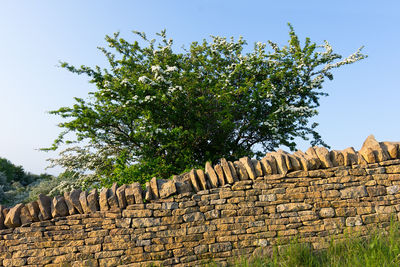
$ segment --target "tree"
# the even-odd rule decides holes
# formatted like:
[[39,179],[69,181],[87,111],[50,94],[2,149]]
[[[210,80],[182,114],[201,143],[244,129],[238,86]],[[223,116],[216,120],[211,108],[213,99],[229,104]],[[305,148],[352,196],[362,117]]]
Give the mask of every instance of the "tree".
[[334,53],[328,42],[318,46],[307,38],[302,46],[290,23],[289,40],[288,45],[281,47],[270,41],[271,51],[267,51],[265,43],[256,42],[252,52],[244,53],[246,41],[241,37],[237,40],[211,35],[211,41],[192,42],[188,49],[183,48],[181,53],[172,50],[173,41],[167,38],[165,31],[157,34],[160,41],[149,40],[145,33],[134,32],[146,45],[140,45],[139,41],[129,42],[115,34],[106,38],[109,47],[115,50],[115,54],[104,48],[99,48],[108,59],[109,68],[105,69],[82,66],[78,68],[64,62],[60,66],[74,73],[87,75],[97,88],[88,99],[75,98],[76,103],[71,107],[63,107],[49,113],[61,116],[66,121],[59,124],[63,131],[50,148],[55,150],[63,144],[69,145],[58,158],[51,160],[53,165],[60,165],[80,176],[86,184],[137,181],[143,182],[154,176],[165,178],[189,168],[203,166],[206,161],[216,162],[220,158],[235,159],[245,156],[259,156],[282,145],[295,149],[295,138],[310,139],[312,145],[326,145],[316,131],[317,122],[310,124],[309,119],[318,114],[319,98],[328,94],[321,91],[325,78],[333,80],[332,69],[366,58],[361,52],[362,47],[353,54],[339,62],[341,56]]

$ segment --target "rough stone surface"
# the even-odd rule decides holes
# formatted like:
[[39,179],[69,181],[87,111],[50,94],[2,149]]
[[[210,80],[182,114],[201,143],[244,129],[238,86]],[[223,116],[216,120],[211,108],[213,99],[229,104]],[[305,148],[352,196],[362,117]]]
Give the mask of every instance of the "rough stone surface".
[[138,204],[142,204],[143,202],[143,197],[142,197],[143,195],[142,188],[139,183],[136,182],[131,185],[131,189],[132,188],[135,199],[135,203]]
[[150,180],[150,187],[154,198],[157,199],[160,197],[159,194],[158,188],[157,179],[158,178],[154,177]]
[[[201,189],[204,190],[208,189],[209,185],[208,187],[207,182],[206,176],[203,170],[199,169],[195,171],[196,173],[196,175],[200,184]],[[172,192],[171,194],[173,194]]]
[[220,186],[224,186],[226,183],[226,181],[224,173],[221,165],[219,164],[218,164],[214,166],[215,173],[217,174],[219,183]]
[[177,191],[175,183],[173,180],[158,180],[160,198],[166,198],[176,194]]
[[400,157],[399,150],[399,143],[393,142],[380,142],[379,144],[383,150],[387,151],[391,159],[396,159]]
[[226,180],[228,184],[233,184],[234,182],[233,176],[231,170],[227,161],[225,158],[223,158],[219,161],[221,162],[221,166],[223,170]]
[[84,213],[89,214],[87,213],[91,213],[90,209],[89,208],[87,198],[88,194],[87,191],[82,191],[79,197],[79,200]]
[[358,160],[357,153],[352,146],[343,150],[342,151],[343,159],[345,167],[346,166],[351,166],[357,164]]
[[340,190],[340,194],[342,199],[347,199],[351,198],[364,197],[368,195],[367,191],[365,187],[366,186],[359,186],[355,187],[351,187]]
[[36,200],[32,202],[28,203],[25,205],[29,212],[29,213],[33,220],[35,222],[39,221],[39,217],[40,211],[39,206]]
[[99,199],[99,206],[101,211],[108,211],[110,208],[107,200],[109,193],[107,192],[111,189],[106,188],[103,188],[100,192]]
[[51,204],[51,213],[53,218],[67,216],[68,214],[68,208],[65,202],[64,197],[60,196],[57,196],[53,198]]
[[264,175],[263,170],[263,166],[262,168],[261,162],[255,159],[250,160],[252,161],[255,173],[256,173],[256,177],[262,177]]
[[88,208],[90,211],[90,213],[95,213],[95,212],[100,210],[99,203],[99,197],[97,189],[95,189],[97,188],[93,189],[87,197],[87,200]]
[[377,142],[374,136],[370,134],[364,142],[362,147],[359,152],[364,159],[369,163],[372,163],[384,161],[390,159],[389,153],[385,150],[384,151],[384,146],[381,146],[379,142]]
[[250,158],[248,157],[243,157],[238,160],[242,163],[246,170],[250,179],[255,180],[253,179],[257,178],[256,172],[255,172],[253,164]]
[[117,183],[113,183],[113,184],[109,191],[108,192],[107,201],[110,208],[110,209],[114,210],[119,208],[119,205],[116,190],[117,192]]
[[202,190],[201,187],[199,180],[196,174],[196,170],[194,169],[192,169],[189,174],[190,175],[190,179],[191,183],[192,186],[196,193],[197,192]]
[[237,171],[239,180],[248,180],[249,178],[248,174],[245,167],[244,166],[240,161],[236,161],[235,160],[234,165]]
[[207,175],[209,179],[210,183],[213,188],[217,188],[219,184],[219,180],[217,175],[216,173],[212,167],[210,163],[211,162],[206,162],[205,169]]
[[52,199],[48,196],[41,194],[39,194],[37,202],[40,210],[39,219],[42,221],[51,219],[51,201]]
[[286,159],[285,155],[282,153],[275,152],[271,152],[270,155],[275,159],[277,167],[277,170],[279,174],[286,175],[288,172],[287,164],[285,159]]
[[325,168],[329,168],[333,167],[333,165],[330,158],[330,154],[328,150],[324,147],[314,147],[314,149],[318,157],[322,164],[322,167]]
[[22,225],[33,222],[34,221],[32,216],[31,216],[27,207],[25,206],[24,205],[21,209],[20,216],[21,225]]
[[127,204],[125,192],[126,188],[126,185],[123,185],[118,188],[117,187],[116,193],[118,202],[118,206],[123,209],[126,208]]
[[21,226],[20,214],[21,210],[24,206],[25,205],[21,203],[19,204],[18,204],[9,210],[6,217],[5,216],[4,225],[8,228],[14,228],[20,226]]
[[79,198],[80,198],[81,190],[77,189],[75,189],[70,192],[69,197],[75,208],[80,214],[83,214],[84,212],[82,206],[81,206]]
[[74,206],[71,199],[70,200],[70,196],[69,192],[64,192],[64,199],[65,203],[67,206],[68,210],[68,214],[71,215],[77,214],[77,211]]
[[335,210],[332,208],[322,208],[319,213],[320,217],[325,218],[331,218],[335,216]]
[[344,166],[344,157],[341,151],[336,150],[332,150],[331,152],[330,150],[330,159],[334,167],[340,166]]
[[178,194],[182,194],[192,192],[194,190],[191,184],[190,177],[189,173],[186,173],[182,175],[175,175],[173,178],[173,182],[174,180],[177,191]]
[[238,174],[234,165],[233,162],[229,161],[228,162],[233,178],[235,183],[236,182],[240,180],[239,179]]
[[5,228],[4,223],[5,218],[3,214],[3,210],[4,208],[1,204],[0,206],[0,230],[1,230]]

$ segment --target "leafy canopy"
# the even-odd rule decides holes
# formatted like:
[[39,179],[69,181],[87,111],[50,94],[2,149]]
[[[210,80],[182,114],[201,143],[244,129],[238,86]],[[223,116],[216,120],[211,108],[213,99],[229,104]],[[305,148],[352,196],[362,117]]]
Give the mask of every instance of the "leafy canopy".
[[[104,48],[99,48],[108,59],[109,68],[105,69],[82,66],[78,68],[66,63],[60,65],[73,73],[87,75],[97,88],[88,99],[75,98],[76,103],[71,107],[63,107],[49,113],[58,115],[67,120],[58,126],[65,130],[54,142],[52,149],[56,149],[63,143],[72,145],[60,153],[60,158],[51,160],[53,164],[64,166],[66,170],[78,173],[87,184],[100,182],[107,185],[114,181],[121,183],[136,181],[144,182],[154,176],[165,178],[189,168],[203,166],[206,161],[216,162],[220,158],[235,159],[245,156],[259,156],[282,145],[295,149],[295,138],[310,139],[312,145],[326,145],[315,130],[317,123],[310,124],[309,119],[316,115],[320,97],[328,95],[320,90],[326,78],[333,79],[331,70],[340,66],[353,63],[366,57],[360,49],[342,61],[340,55],[334,53],[328,42],[318,46],[308,38],[301,44],[290,23],[289,40],[286,46],[280,47],[275,43],[268,41],[271,51],[267,51],[265,43],[256,42],[252,52],[244,53],[246,42],[241,36],[239,39],[211,36],[211,41],[192,42],[189,48],[176,53],[172,48],[173,40],[167,38],[165,30],[158,34],[159,41],[148,39],[145,33],[133,32],[141,40],[130,43],[116,33],[111,37],[106,35],[106,40],[113,53]],[[68,140],[66,133],[73,133],[74,138]]]

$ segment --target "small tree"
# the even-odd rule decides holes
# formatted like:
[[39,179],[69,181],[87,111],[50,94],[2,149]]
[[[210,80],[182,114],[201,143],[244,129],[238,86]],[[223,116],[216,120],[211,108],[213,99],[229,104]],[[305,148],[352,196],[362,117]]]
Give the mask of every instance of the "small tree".
[[[61,63],[62,67],[74,73],[88,75],[97,88],[87,100],[75,98],[76,103],[71,107],[64,107],[50,112],[68,120],[58,125],[65,130],[55,141],[51,149],[56,149],[62,144],[79,144],[62,151],[59,158],[51,160],[53,165],[60,165],[77,174],[90,184],[97,181],[107,184],[116,181],[123,183],[134,181],[143,182],[154,176],[165,178],[189,168],[203,166],[206,161],[216,162],[221,157],[236,159],[243,156],[259,156],[282,145],[295,149],[294,138],[311,139],[311,145],[326,145],[315,130],[317,123],[309,124],[309,119],[318,114],[319,97],[328,95],[321,91],[325,78],[332,79],[331,69],[353,63],[366,57],[359,51],[338,62],[341,56],[334,53],[328,42],[318,46],[307,37],[303,47],[290,24],[288,45],[281,47],[269,40],[272,51],[267,52],[265,43],[257,42],[252,52],[244,53],[245,40],[241,37],[237,40],[211,35],[211,41],[193,42],[190,47],[178,53],[172,50],[173,41],[167,38],[165,31],[159,33],[160,43],[148,39],[144,33],[133,32],[148,45],[141,46],[138,41],[131,43],[119,37],[119,33],[105,37],[108,44],[117,54],[100,47],[111,66],[107,69],[84,67],[77,68],[67,63]],[[74,133],[74,138],[66,140],[66,133]]]

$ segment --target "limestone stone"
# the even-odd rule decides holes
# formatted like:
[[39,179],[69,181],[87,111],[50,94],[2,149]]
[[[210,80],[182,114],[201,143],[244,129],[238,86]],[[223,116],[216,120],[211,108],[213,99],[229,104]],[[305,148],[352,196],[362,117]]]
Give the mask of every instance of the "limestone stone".
[[133,190],[132,185],[133,184],[128,184],[130,185],[126,185],[125,191],[125,195],[126,201],[127,206],[135,204],[135,199]]
[[113,184],[109,191],[108,189],[107,201],[110,208],[111,209],[118,209],[119,207],[119,205],[116,190],[117,192],[118,185],[117,187],[117,183],[113,183]]
[[81,206],[79,198],[80,198],[81,190],[77,189],[74,189],[70,192],[69,197],[73,205],[77,211],[81,214],[85,213],[83,211],[83,210],[82,206]]
[[316,163],[316,166],[318,166],[314,169],[319,169],[322,165],[322,163],[319,158],[314,148],[312,147],[311,147],[304,153],[307,155],[311,158],[313,158]]
[[185,173],[181,175],[175,175],[173,178],[177,191],[178,194],[182,194],[192,192],[194,190],[191,184],[190,177],[190,173]]
[[289,157],[289,153],[281,149],[280,149],[276,152],[279,153],[283,156],[284,160],[284,161],[286,164],[286,165],[288,172],[294,170],[290,159]]
[[138,204],[142,204],[143,202],[143,194],[141,185],[137,182],[131,185],[135,199],[135,203]]
[[0,206],[0,230],[5,229],[5,228],[4,222],[5,218],[3,214],[3,210],[4,208],[1,204]]
[[[200,169],[199,169],[195,171],[202,190],[204,190],[208,189],[206,177],[204,171]],[[174,187],[175,189],[175,184]]]
[[119,207],[123,209],[126,208],[127,204],[125,193],[126,187],[126,186],[125,184],[116,189],[116,193]]
[[89,214],[90,212],[90,210],[88,206],[87,198],[88,194],[87,191],[82,191],[79,198],[80,203],[83,210],[84,215],[85,214]]
[[261,163],[261,162],[255,159],[251,159],[251,160],[253,164],[254,169],[257,177],[263,177],[263,169]]
[[389,186],[386,188],[387,192],[387,194],[393,195],[394,194],[395,194],[400,191],[400,186],[398,185],[392,185],[394,186]]
[[235,160],[234,165],[238,174],[239,181],[240,180],[247,180],[249,179],[248,174],[245,167],[244,166],[240,161],[236,161]]
[[288,212],[299,211],[308,210],[312,208],[312,205],[305,203],[290,203],[286,204],[278,204],[276,208],[277,212]]
[[166,198],[172,195],[176,194],[177,190],[175,184],[176,183],[172,180],[168,180],[160,179],[158,181],[159,186],[159,190],[160,198]]
[[265,154],[267,155],[263,158],[266,158],[270,164],[272,173],[270,174],[278,174],[278,170],[276,161],[274,157],[269,153],[270,154]]
[[219,184],[219,180],[217,175],[212,167],[210,162],[207,161],[205,167],[205,171],[208,177],[212,188],[217,188]]
[[333,208],[322,208],[319,213],[320,217],[325,218],[331,218],[335,216],[335,212]]
[[225,179],[223,170],[220,164],[218,164],[214,166],[215,173],[217,174],[219,183],[220,186],[224,186],[226,184],[226,180]]
[[144,191],[145,199],[146,201],[150,201],[150,200],[154,199],[153,193],[151,189],[150,182],[146,182],[145,187],[145,193]]
[[358,160],[357,153],[352,146],[341,151],[343,156],[344,165],[347,166],[351,166],[357,164]]
[[51,219],[51,197],[41,194],[39,194],[37,202],[38,202],[39,207],[40,211],[39,218],[41,221]]
[[40,211],[37,201],[33,201],[33,202],[28,203],[25,205],[27,208],[34,222],[35,222],[39,221],[39,217]]
[[24,204],[20,203],[15,206],[11,208],[7,214],[6,218],[5,216],[4,225],[8,228],[13,228],[21,226],[20,214],[21,210],[24,206]]
[[354,217],[348,217],[345,222],[346,226],[351,227],[355,226],[359,226],[363,224],[362,221],[361,217],[358,215]]
[[59,217],[63,217],[68,215],[68,208],[65,202],[64,197],[60,196],[57,196],[53,198],[51,204],[51,213],[53,218]]
[[396,159],[400,157],[399,150],[399,145],[400,143],[394,142],[380,142],[380,146],[386,151],[387,151],[391,159]]
[[288,170],[285,158],[287,158],[281,153],[276,152],[272,152],[270,153],[269,153],[275,160],[277,164],[278,173],[284,175],[286,175],[288,172]]
[[340,194],[342,199],[347,199],[351,198],[364,197],[368,195],[368,193],[365,186],[358,186],[356,187],[351,187],[340,190]]
[[263,157],[265,158],[262,158],[260,162],[261,164],[262,170],[263,168],[263,172],[265,175],[269,175],[273,174],[271,164],[267,158],[268,157]]
[[305,153],[300,150],[297,151],[293,153],[294,156],[297,157],[297,158],[300,163],[303,170],[306,171],[313,169],[309,160],[308,159],[309,156],[305,154]]
[[345,166],[344,159],[344,157],[341,151],[336,150],[332,150],[331,152],[330,150],[330,159],[334,167],[341,166]]
[[233,178],[234,182],[235,182],[239,181],[238,174],[234,165],[233,162],[229,161],[228,162]]
[[367,138],[364,142],[362,147],[359,152],[365,160],[369,163],[381,162],[387,160],[391,159],[390,158],[388,151],[384,149],[385,147],[380,145],[380,143],[376,141],[375,136],[371,135],[367,137]]
[[63,197],[64,195],[64,200],[66,204],[68,209],[68,213],[69,215],[73,215],[77,213],[77,212],[70,198],[69,192],[64,192]]
[[[367,165],[368,163],[364,158],[358,151],[357,154],[357,161],[358,165]],[[370,149],[368,149],[367,154],[371,159],[373,161],[375,161],[375,156],[374,158],[373,151]]]
[[103,188],[100,192],[99,198],[99,202],[100,210],[103,211],[108,211],[110,208],[108,204],[107,197],[109,189],[107,188]]
[[288,157],[290,161],[292,168],[293,171],[296,171],[303,170],[302,166],[300,162],[300,161],[297,156],[289,154],[287,154]]
[[325,168],[329,168],[333,167],[333,165],[330,159],[330,154],[328,150],[324,147],[314,147],[314,149],[318,157],[322,164],[322,167]]
[[158,199],[160,197],[159,194],[157,182],[157,178],[155,177],[154,177],[150,180],[150,184],[151,190],[153,194],[154,199]]
[[250,179],[255,180],[255,178],[257,178],[256,172],[255,172],[253,164],[250,158],[248,157],[243,157],[238,160],[242,163],[246,170]]
[[96,188],[92,190],[91,190],[90,194],[87,196],[87,200],[88,208],[90,211],[90,213],[93,213],[100,210],[99,203],[98,198],[99,200],[98,192]]
[[223,159],[220,159],[221,165],[222,168],[227,182],[229,184],[233,184],[234,182],[233,176],[231,170],[227,161],[225,158],[221,158]]
[[189,174],[190,175],[190,179],[191,183],[192,186],[196,193],[197,192],[202,190],[200,186],[200,182],[198,181],[198,177],[197,177],[195,169],[192,169]]

